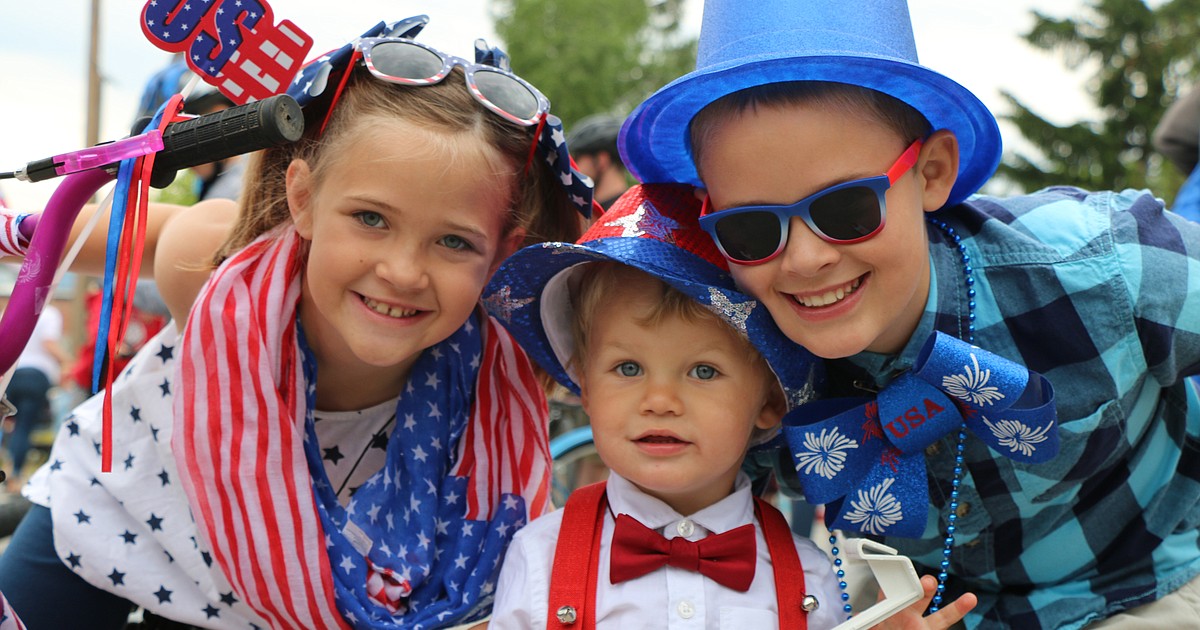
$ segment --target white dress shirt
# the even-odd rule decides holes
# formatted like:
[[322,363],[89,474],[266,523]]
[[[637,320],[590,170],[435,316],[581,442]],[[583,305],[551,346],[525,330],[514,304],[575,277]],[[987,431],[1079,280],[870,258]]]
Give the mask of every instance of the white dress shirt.
[[[728,630],[735,629],[760,630],[778,627],[778,609],[772,563],[763,533],[755,517],[749,479],[740,472],[732,495],[688,517],[681,516],[663,502],[641,492],[633,484],[614,473],[608,478],[607,497],[611,509],[604,518],[596,596],[596,626],[629,630],[647,628]],[[615,514],[626,513],[669,539],[680,535],[691,542],[753,522],[756,527],[757,562],[754,579],[748,591],[740,592],[722,586],[698,573],[667,565],[644,576],[614,585],[610,583],[609,566]],[[545,628],[549,604],[549,585],[563,513],[562,509],[538,518],[517,533],[507,553],[498,584],[497,598],[488,630]],[[809,630],[830,629],[843,620],[838,583],[833,574],[829,557],[809,540],[792,535],[805,573],[805,592],[816,597],[821,605],[807,617]]]

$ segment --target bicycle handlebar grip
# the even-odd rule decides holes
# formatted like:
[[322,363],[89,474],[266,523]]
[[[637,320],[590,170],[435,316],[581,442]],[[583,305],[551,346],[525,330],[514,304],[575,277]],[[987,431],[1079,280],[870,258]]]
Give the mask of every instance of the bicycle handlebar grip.
[[286,94],[280,94],[265,99],[168,125],[163,136],[164,149],[156,155],[150,183],[155,188],[164,188],[172,182],[177,170],[216,161],[298,140],[304,129],[304,118],[300,107],[294,98]]

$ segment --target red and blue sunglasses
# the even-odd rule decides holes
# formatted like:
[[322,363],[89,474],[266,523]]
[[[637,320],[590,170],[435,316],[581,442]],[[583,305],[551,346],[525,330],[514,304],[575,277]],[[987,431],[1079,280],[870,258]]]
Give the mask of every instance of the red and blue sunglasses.
[[762,264],[776,257],[786,247],[790,218],[799,216],[817,236],[828,242],[842,244],[856,243],[873,237],[883,229],[886,221],[885,192],[916,163],[923,141],[919,138],[909,146],[883,175],[836,184],[789,205],[761,205],[736,207],[714,211],[708,196],[703,203],[699,224],[713,239],[722,253],[730,262],[746,265]]

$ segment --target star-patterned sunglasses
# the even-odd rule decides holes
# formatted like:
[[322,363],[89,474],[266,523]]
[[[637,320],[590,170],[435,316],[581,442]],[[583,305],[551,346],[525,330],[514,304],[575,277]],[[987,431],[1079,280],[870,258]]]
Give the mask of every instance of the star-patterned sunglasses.
[[445,79],[456,65],[463,68],[468,89],[472,96],[488,109],[512,123],[523,126],[537,125],[542,117],[549,109],[549,102],[535,87],[511,72],[507,56],[495,59],[497,65],[473,62],[447,54],[411,39],[395,37],[361,38],[356,47],[361,54],[368,69],[374,76],[382,80],[403,85],[434,85]]
[[700,227],[710,235],[726,259],[737,264],[752,265],[765,263],[777,256],[786,247],[790,218],[799,216],[817,236],[831,243],[848,244],[867,240],[883,230],[886,220],[885,194],[887,190],[916,163],[923,140],[917,139],[909,146],[883,175],[836,184],[789,205],[761,205],[736,207],[714,211],[710,199],[706,198],[701,212]]
[[467,90],[484,108],[517,127],[533,127],[531,146],[524,170],[528,172],[539,154],[560,183],[568,200],[586,217],[602,210],[594,200],[592,181],[576,169],[563,137],[561,121],[551,113],[549,100],[528,82],[512,73],[508,55],[498,48],[490,47],[483,39],[475,40],[475,62],[447,54],[413,40],[429,22],[428,16],[418,15],[390,24],[381,22],[356,39],[306,65],[287,91],[299,102],[318,137],[323,134],[352,73],[346,70],[362,65],[379,81],[417,87],[440,84],[456,66],[462,67]]

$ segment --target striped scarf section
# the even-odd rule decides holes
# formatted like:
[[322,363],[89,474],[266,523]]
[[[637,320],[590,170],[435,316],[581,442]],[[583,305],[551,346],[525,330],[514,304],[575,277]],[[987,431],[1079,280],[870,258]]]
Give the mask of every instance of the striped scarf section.
[[0,594],[0,630],[25,630],[26,627],[9,604],[3,594]]
[[[200,293],[183,334],[172,446],[195,521],[214,553],[215,562],[240,598],[274,628],[381,627],[347,612],[337,592],[345,589],[345,578],[333,574],[342,558],[330,545],[305,453],[305,421],[315,383],[306,378],[296,316],[304,262],[300,237],[290,225],[261,237],[219,266]],[[469,420],[465,421],[458,443],[444,452],[455,458],[450,471],[467,499],[464,519],[492,521],[518,497],[526,509],[521,522],[548,511],[550,460],[547,441],[545,400],[528,360],[502,328],[488,317],[484,326],[481,356]],[[373,540],[371,547],[387,546],[388,540]],[[414,371],[410,386],[420,377]]]
[[[23,256],[29,245],[29,241],[20,231],[19,226],[24,217],[29,216],[0,211],[0,258],[7,256]],[[0,203],[0,208],[5,207]]]

